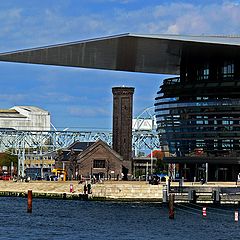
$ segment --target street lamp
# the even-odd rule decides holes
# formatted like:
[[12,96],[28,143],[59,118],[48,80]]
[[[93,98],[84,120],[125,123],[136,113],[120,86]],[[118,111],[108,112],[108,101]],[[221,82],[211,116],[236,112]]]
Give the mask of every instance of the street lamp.
[[151,158],[151,176],[153,173],[153,149],[151,147],[151,156],[150,154]]

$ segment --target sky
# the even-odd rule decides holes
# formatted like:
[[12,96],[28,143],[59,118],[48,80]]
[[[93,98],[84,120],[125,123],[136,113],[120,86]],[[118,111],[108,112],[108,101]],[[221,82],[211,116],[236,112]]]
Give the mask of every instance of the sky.
[[[177,34],[200,35],[240,35],[240,1],[204,0],[172,0],[59,0],[1,0],[0,5],[0,52],[3,52],[68,42],[125,33],[152,34]],[[18,105],[31,105],[40,107],[50,112],[52,124],[58,129],[68,128],[72,130],[81,129],[103,129],[110,130],[112,126],[112,87],[125,85],[126,86],[135,87],[134,102],[134,116],[140,115],[145,109],[154,105],[154,99],[161,83],[164,78],[171,77],[164,75],[137,73],[50,66],[0,62],[0,109],[6,109]]]

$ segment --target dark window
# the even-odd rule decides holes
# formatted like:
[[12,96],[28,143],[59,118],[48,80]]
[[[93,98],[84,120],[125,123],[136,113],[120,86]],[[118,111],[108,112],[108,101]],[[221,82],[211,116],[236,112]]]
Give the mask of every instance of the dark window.
[[204,64],[200,66],[199,67],[197,70],[197,80],[205,80],[209,79],[209,66],[208,64]]
[[225,61],[222,67],[222,75],[223,79],[225,79],[230,78],[230,79],[234,77],[234,63],[230,61],[226,61],[226,63]]
[[93,167],[94,168],[105,168],[105,160],[94,160]]

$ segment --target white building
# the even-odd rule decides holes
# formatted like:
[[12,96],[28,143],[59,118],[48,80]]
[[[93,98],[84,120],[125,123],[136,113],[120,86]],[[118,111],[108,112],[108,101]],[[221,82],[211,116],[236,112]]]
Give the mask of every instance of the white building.
[[23,130],[34,131],[49,131],[50,129],[50,114],[49,112],[37,107],[31,106],[15,106],[9,109],[0,109],[0,128],[7,129]]

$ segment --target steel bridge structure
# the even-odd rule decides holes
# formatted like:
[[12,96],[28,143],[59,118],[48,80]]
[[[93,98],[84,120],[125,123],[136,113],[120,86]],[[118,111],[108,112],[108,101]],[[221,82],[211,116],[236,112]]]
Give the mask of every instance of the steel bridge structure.
[[[27,148],[43,152],[50,152],[67,147],[71,144],[76,141],[86,142],[93,142],[99,139],[105,141],[108,145],[112,146],[112,133],[109,131],[51,131],[28,131],[6,130],[0,130],[0,151],[2,152],[11,149],[12,153],[16,154],[17,150],[27,149]],[[132,141],[134,150],[141,151],[155,148],[159,148],[159,142],[158,138],[157,133],[148,131],[133,131],[133,137]]]
[[[23,175],[24,169],[24,163],[25,157],[29,152],[33,153],[37,155],[45,155],[67,147],[76,141],[86,142],[94,142],[100,139],[106,142],[110,147],[112,144],[112,131],[96,131],[98,130],[90,131],[21,131],[17,130],[1,129],[0,132],[0,152],[9,151],[13,154],[18,156],[18,165],[19,175]],[[160,148],[158,136],[156,132],[135,130],[132,135],[132,145],[135,155],[142,151],[150,151],[157,148]]]

